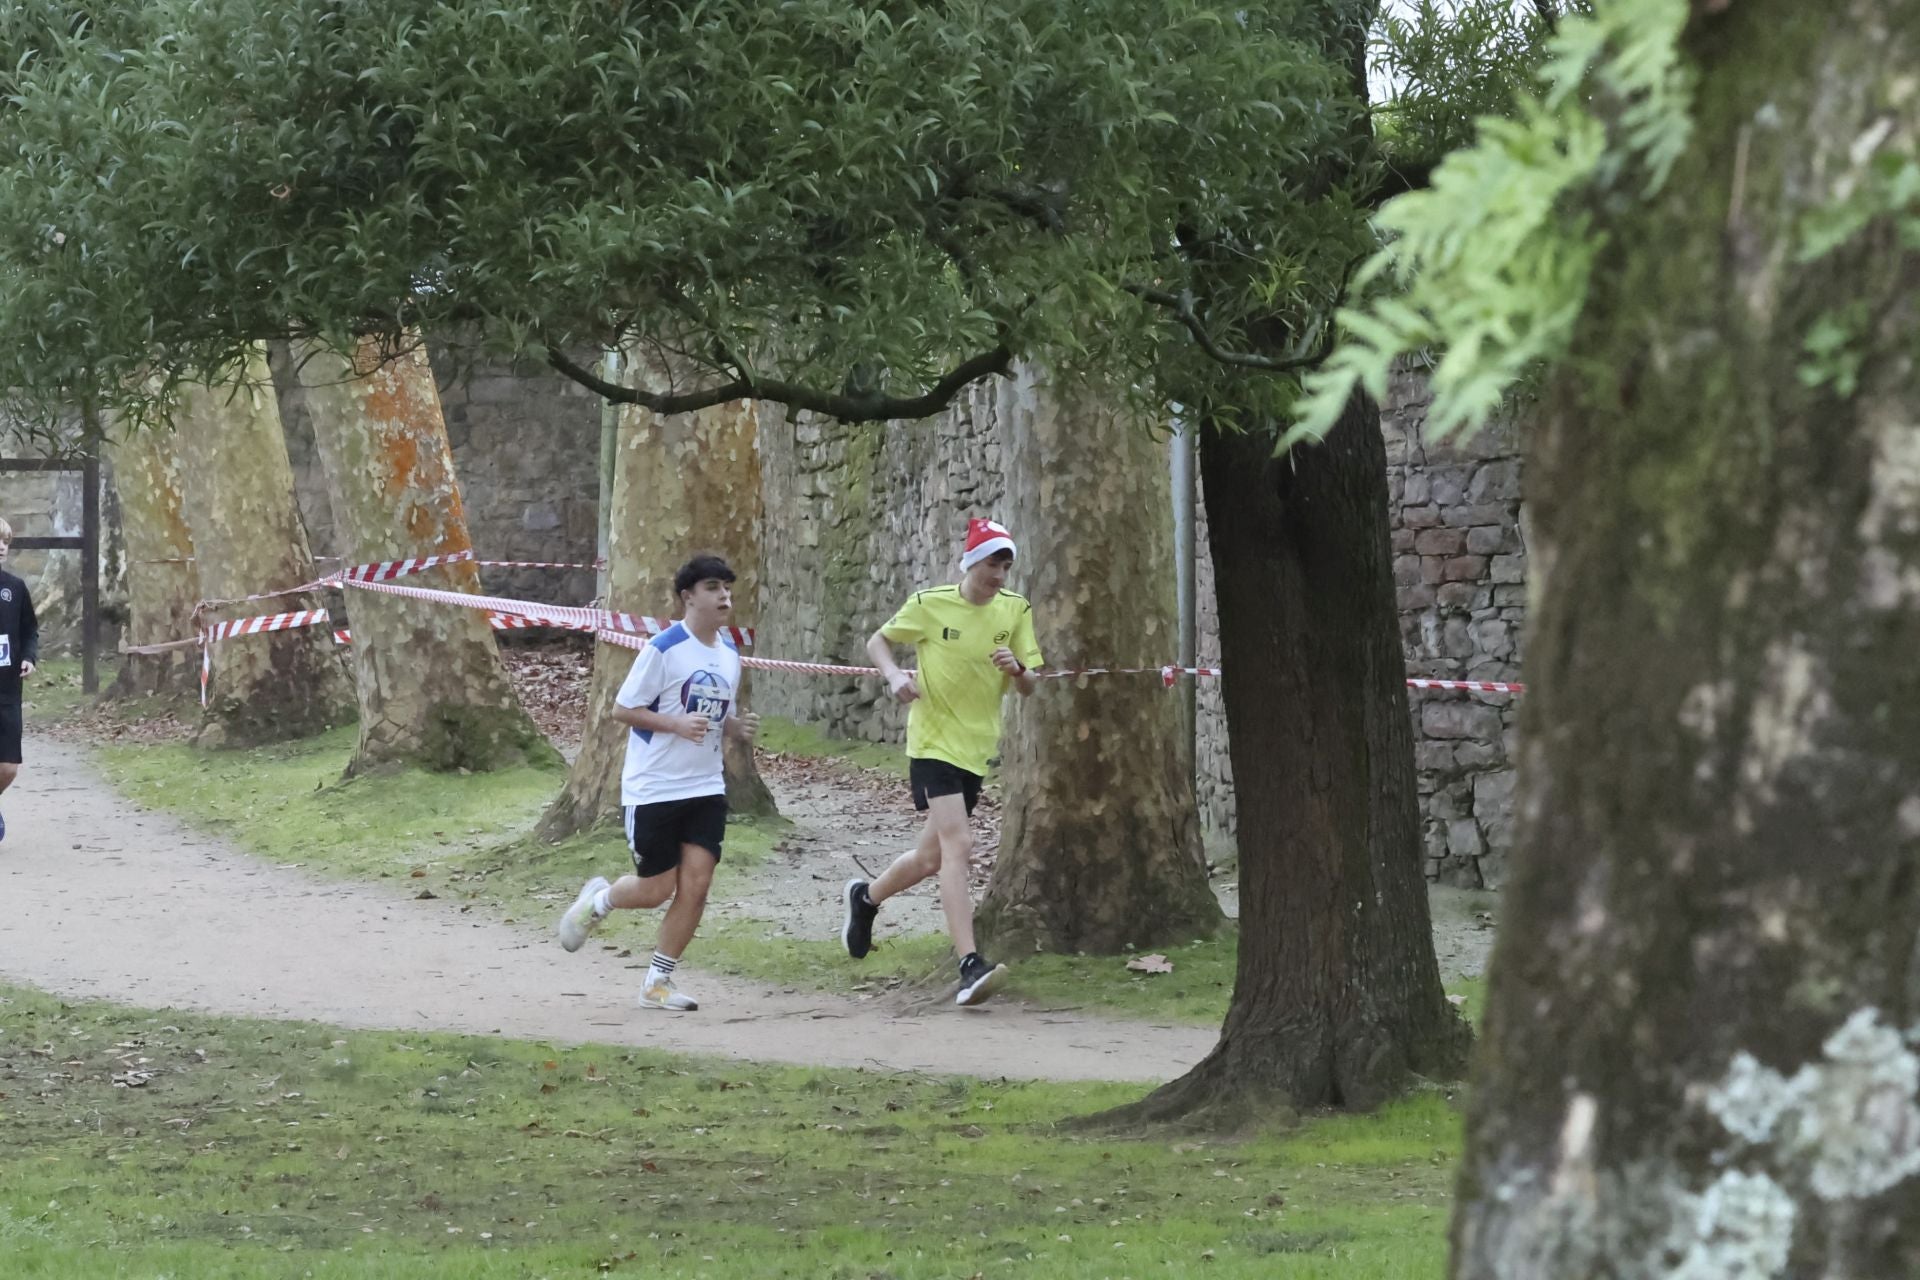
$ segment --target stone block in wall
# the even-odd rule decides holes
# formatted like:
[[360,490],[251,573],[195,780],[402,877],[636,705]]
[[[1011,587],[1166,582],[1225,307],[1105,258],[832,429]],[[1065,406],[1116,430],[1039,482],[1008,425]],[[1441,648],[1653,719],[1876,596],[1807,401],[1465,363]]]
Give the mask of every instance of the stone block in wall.
[[1519,464],[1517,460],[1489,461],[1475,471],[1467,490],[1468,500],[1474,503],[1486,503],[1492,501],[1517,501],[1521,497]]
[[1496,525],[1472,527],[1466,531],[1465,550],[1472,554],[1489,556],[1514,550],[1516,539],[1513,530]]
[[522,510],[520,521],[521,527],[531,532],[542,533],[562,528],[564,523],[558,507],[553,502],[534,502]]
[[1472,623],[1470,629],[1474,649],[1477,654],[1496,659],[1501,659],[1511,656],[1513,649],[1510,624],[1496,619],[1480,619]]
[[1451,557],[1462,555],[1467,549],[1468,534],[1465,530],[1446,528],[1434,528],[1419,532],[1414,538],[1414,549],[1422,555],[1433,555]]
[[1486,849],[1479,824],[1471,818],[1453,820],[1447,824],[1447,838],[1448,852],[1454,860],[1476,861]]
[[1473,472],[1463,467],[1438,467],[1430,471],[1432,502],[1444,508],[1458,505],[1467,500],[1467,492]]
[[1518,584],[1524,582],[1525,570],[1524,556],[1516,555],[1493,556],[1489,564],[1492,581],[1497,584]]
[[1484,741],[1498,740],[1503,730],[1502,720],[1499,710],[1487,704],[1456,697],[1448,700],[1430,699],[1421,709],[1421,730],[1426,737],[1441,739],[1476,739]]

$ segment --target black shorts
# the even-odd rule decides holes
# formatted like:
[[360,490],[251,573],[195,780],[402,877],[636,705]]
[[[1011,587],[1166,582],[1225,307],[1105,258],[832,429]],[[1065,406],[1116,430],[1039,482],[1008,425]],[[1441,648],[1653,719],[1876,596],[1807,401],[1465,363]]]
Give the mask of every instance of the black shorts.
[[0,702],[0,763],[22,764],[23,713],[21,702],[16,700],[11,702]]
[[717,861],[721,857],[728,812],[725,794],[712,795],[625,807],[626,826],[637,876],[647,878],[678,868],[684,844],[694,844],[709,850]]
[[974,811],[980,794],[982,777],[944,760],[929,758],[909,758],[909,780],[915,807],[919,811],[926,811],[932,798],[949,795],[962,795],[968,815]]

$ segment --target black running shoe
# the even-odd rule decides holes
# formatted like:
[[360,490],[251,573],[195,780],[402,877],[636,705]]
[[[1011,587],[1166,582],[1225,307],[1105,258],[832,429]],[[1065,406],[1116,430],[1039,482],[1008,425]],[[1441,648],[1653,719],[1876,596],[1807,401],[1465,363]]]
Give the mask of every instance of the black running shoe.
[[1005,964],[992,964],[975,951],[960,961],[961,981],[955,1004],[962,1006],[974,1006],[985,1002],[1002,985],[1009,972]]
[[860,878],[848,881],[844,889],[845,917],[843,928],[843,943],[849,955],[855,959],[862,959],[870,953],[872,946],[872,927],[879,908],[867,897],[868,883]]

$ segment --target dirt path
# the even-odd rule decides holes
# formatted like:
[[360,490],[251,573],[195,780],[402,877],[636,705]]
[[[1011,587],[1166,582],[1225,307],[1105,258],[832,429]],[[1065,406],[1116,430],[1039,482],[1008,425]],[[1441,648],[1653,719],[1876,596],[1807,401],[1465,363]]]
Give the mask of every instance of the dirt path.
[[699,970],[696,950],[683,982],[705,1005],[697,1014],[673,1015],[640,1010],[631,1003],[638,976],[603,950],[562,953],[548,931],[476,918],[444,900],[419,901],[374,887],[328,881],[262,863],[167,816],[130,807],[72,745],[40,738],[18,788],[6,798],[7,835],[0,847],[0,978],[69,996],[244,1016],[304,1019],[358,1028],[437,1030],[573,1042],[589,1041],[792,1063],[1014,1078],[1160,1081],[1171,1078],[1199,1059],[1215,1040],[1211,1029],[1103,1021],[1004,1004],[918,1015],[830,995],[789,994]]

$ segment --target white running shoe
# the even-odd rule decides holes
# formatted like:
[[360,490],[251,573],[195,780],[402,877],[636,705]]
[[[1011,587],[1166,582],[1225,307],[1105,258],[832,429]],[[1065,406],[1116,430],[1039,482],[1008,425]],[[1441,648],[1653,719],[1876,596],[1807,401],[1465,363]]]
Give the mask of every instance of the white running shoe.
[[609,888],[609,882],[603,877],[596,876],[586,882],[575,901],[561,916],[557,930],[559,941],[566,951],[575,952],[583,945],[603,917],[594,911],[593,899],[600,889]]
[[693,1011],[699,1008],[697,1000],[677,988],[670,975],[657,981],[644,984],[636,1001],[640,1007],[676,1011]]

